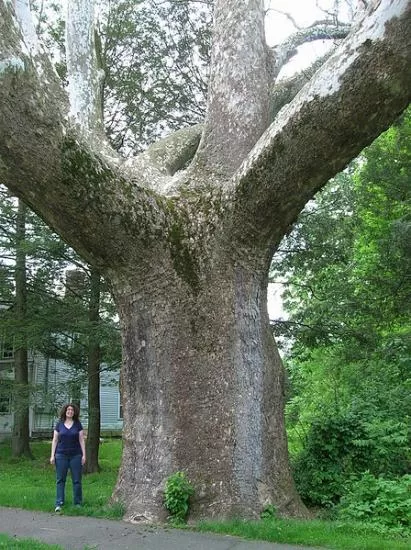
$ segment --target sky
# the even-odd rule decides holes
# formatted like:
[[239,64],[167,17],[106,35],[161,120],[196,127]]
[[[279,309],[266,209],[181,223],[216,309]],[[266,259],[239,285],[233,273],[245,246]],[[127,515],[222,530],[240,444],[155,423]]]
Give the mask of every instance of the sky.
[[[267,13],[266,24],[267,41],[272,45],[282,42],[294,29],[292,22],[285,16],[273,10],[278,10],[290,14],[297,24],[302,27],[308,26],[317,20],[324,19],[326,14],[318,8],[329,9],[335,4],[335,0],[267,0],[265,5],[269,8]],[[344,0],[340,0],[340,9],[343,10],[345,2]],[[345,10],[345,17],[347,14],[347,10]]]
[[[325,15],[322,11],[317,8],[316,4],[324,8],[331,8],[334,2],[329,0],[272,0],[266,3],[271,7],[290,14],[298,26],[304,27],[309,25],[318,20],[324,19]],[[280,43],[296,30],[289,18],[276,12],[270,10],[267,15],[266,22],[266,31],[267,41],[270,46]],[[300,48],[300,55],[290,63],[286,70],[281,73],[284,76],[309,65],[312,59],[324,53],[326,47],[324,43],[312,43]],[[268,284],[267,303],[269,318],[274,319],[287,316],[282,307],[281,294],[283,290],[283,284]]]
[[[266,0],[266,5],[268,9],[266,20],[266,38],[269,46],[273,46],[282,42],[291,34],[297,30],[294,26],[292,21],[285,15],[277,12],[279,11],[289,15],[299,27],[306,27],[317,21],[325,19],[328,15],[321,10],[331,10],[336,0]],[[311,64],[312,60],[324,54],[330,46],[330,41],[317,41],[317,42],[305,44],[299,48],[299,54],[289,62],[280,74],[280,78],[290,76],[295,72],[303,69],[307,67]],[[347,5],[350,0],[337,0],[341,11],[343,18],[349,18]]]
[[[275,9],[290,14],[299,26],[309,26],[314,20],[323,16],[320,11],[316,8],[316,0],[272,0],[267,3],[269,9],[266,20],[266,26],[267,40],[271,46],[283,41],[287,36],[294,31],[292,23],[287,17],[276,12]],[[331,2],[323,2],[323,5],[329,4]]]

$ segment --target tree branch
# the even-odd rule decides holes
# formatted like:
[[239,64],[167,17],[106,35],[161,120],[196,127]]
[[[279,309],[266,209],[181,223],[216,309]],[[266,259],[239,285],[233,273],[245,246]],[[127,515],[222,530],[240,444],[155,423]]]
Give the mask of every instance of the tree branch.
[[29,0],[19,0],[14,2],[14,7],[17,19],[20,25],[24,39],[29,51],[32,56],[39,54],[39,45],[35,26],[33,20],[31,16],[30,5]]
[[267,126],[269,121],[269,90],[268,49],[265,42],[263,0],[242,1],[234,0],[216,0],[214,14],[214,36],[211,63],[207,113],[203,135],[197,155],[197,162],[200,167],[223,176],[231,176]]
[[332,50],[325,55],[315,60],[311,66],[295,74],[289,79],[278,81],[274,86],[271,96],[271,119],[273,121],[283,106],[291,102],[298,93],[311,79],[315,73],[325,62],[332,54]]
[[277,246],[286,228],[293,223],[302,207],[329,178],[339,171],[368,144],[383,131],[408,104],[411,96],[411,2],[405,0],[383,1],[362,23],[355,34],[349,36],[340,46],[311,81],[277,117],[240,168],[234,181],[236,200],[234,215],[230,220],[239,242],[251,242],[265,246]]
[[70,104],[70,114],[85,132],[93,131],[103,137],[104,133],[101,106],[101,87],[100,82],[104,76],[103,70],[97,68],[96,36],[94,32],[94,0],[68,0],[67,5],[66,30],[66,50],[68,85],[68,92]]
[[288,19],[296,29],[300,29],[300,27],[297,23],[295,19],[292,17],[290,13],[274,8],[270,8],[267,10],[267,14],[270,11],[272,11],[281,15],[282,15]]
[[201,135],[203,129],[203,125],[199,124],[184,128],[151,145],[142,155],[149,158],[153,165],[158,167],[161,172],[171,176],[186,166],[188,162],[192,160],[198,147]]
[[350,30],[350,25],[346,24],[337,25],[329,21],[319,21],[306,28],[300,30],[289,37],[284,42],[273,48],[274,66],[273,71],[275,79],[281,70],[291,58],[297,54],[297,48],[303,44],[319,40],[340,40],[346,37]]
[[[122,160],[101,141],[86,140],[79,135],[78,127],[72,129],[66,119],[69,111],[67,98],[53,69],[44,59],[32,59],[15,22],[11,2],[0,0],[0,183],[5,184],[43,218],[91,263],[104,270],[113,261],[121,265],[130,259],[130,254],[139,255],[152,237],[146,232],[151,223],[159,230],[166,223],[163,206],[149,189],[142,175],[132,180]],[[133,243],[131,250],[126,247],[126,241]]]

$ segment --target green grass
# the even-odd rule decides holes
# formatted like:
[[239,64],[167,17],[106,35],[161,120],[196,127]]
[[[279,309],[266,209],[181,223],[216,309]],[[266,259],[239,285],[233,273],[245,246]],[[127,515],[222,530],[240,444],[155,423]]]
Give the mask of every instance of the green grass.
[[328,521],[312,520],[308,521],[296,520],[267,519],[259,521],[252,521],[234,520],[230,522],[215,522],[203,521],[197,525],[196,530],[224,534],[229,534],[252,540],[262,540],[272,542],[322,547],[337,550],[409,550],[411,546],[411,539],[396,539],[389,536],[378,534],[373,528],[368,525],[345,524],[337,521]]
[[[411,548],[411,538],[398,538],[394,535],[377,533],[371,525],[349,524],[336,521],[323,521],[317,520],[307,521],[269,519],[260,521],[202,522],[194,527],[195,530],[235,535],[247,539],[322,547],[337,550],[407,550]],[[0,506],[13,507],[50,512],[54,509],[55,491],[55,469],[49,464],[50,442],[35,442],[31,445],[35,460],[19,459],[12,459],[10,445],[4,442],[0,446]],[[121,440],[107,440],[100,446],[100,464],[103,471],[99,474],[91,474],[83,477],[84,506],[79,509],[71,506],[72,493],[70,477],[68,479],[66,489],[66,504],[64,508],[64,515],[82,515],[115,519],[121,518],[124,512],[120,506],[111,506],[109,502],[116,481],[121,455]],[[37,543],[12,540],[13,544],[26,544],[26,546],[10,546],[6,538],[0,538],[0,548],[40,550],[59,547]]]
[[[35,442],[30,445],[36,460],[20,459],[11,458],[11,451],[9,443],[3,442],[0,446],[0,506],[13,507],[50,512],[54,510],[55,494],[55,469],[49,462],[51,442]],[[69,474],[66,485],[66,504],[63,512],[68,515],[80,515],[110,518],[122,518],[123,510],[121,506],[108,504],[116,481],[121,455],[121,442],[117,440],[110,440],[103,443],[100,447],[100,464],[103,470],[98,474],[90,474],[83,476],[83,483],[84,505],[80,509],[72,507],[72,488]]]
[[40,542],[33,539],[17,539],[4,534],[0,534],[0,549],[4,548],[8,550],[63,550],[63,547],[56,545],[52,545]]

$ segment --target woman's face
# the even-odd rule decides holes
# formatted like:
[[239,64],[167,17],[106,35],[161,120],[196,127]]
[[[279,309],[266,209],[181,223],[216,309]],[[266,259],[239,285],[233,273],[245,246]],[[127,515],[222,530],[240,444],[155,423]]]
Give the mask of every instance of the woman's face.
[[66,413],[66,417],[69,418],[73,418],[74,414],[74,410],[73,407],[69,406],[68,408],[67,406]]

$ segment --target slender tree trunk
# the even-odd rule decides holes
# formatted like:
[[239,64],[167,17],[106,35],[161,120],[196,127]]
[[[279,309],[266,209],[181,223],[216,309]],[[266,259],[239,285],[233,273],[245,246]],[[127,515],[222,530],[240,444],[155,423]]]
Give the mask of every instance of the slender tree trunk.
[[165,517],[162,495],[167,477],[176,471],[185,470],[195,487],[192,509],[192,517],[256,517],[268,503],[274,503],[281,514],[304,515],[304,509],[295,490],[288,465],[287,446],[283,415],[283,368],[269,326],[266,302],[268,261],[264,265],[233,261],[228,254],[220,251],[219,255],[203,263],[198,279],[191,280],[176,273],[174,265],[167,265],[166,261],[152,265],[152,277],[142,279],[130,272],[127,285],[114,281],[115,293],[122,325],[124,362],[122,383],[123,397],[125,403],[123,440],[124,446],[123,459],[114,498],[126,504],[128,520],[151,520]]
[[25,239],[26,211],[26,207],[23,202],[19,199],[18,206],[16,236],[16,269],[15,273],[16,299],[15,309],[20,331],[15,352],[14,371],[14,417],[12,437],[12,453],[13,457],[26,456],[33,459],[29,441],[29,402],[30,392],[28,370],[28,356],[25,332],[25,322],[27,311],[26,264]]
[[85,473],[92,473],[100,471],[99,460],[100,430],[101,424],[100,415],[100,346],[98,333],[99,329],[100,287],[100,273],[94,268],[91,269],[91,288],[89,306],[89,320],[91,324],[91,333],[89,339],[88,366],[88,428],[86,446],[87,461],[85,467]]

